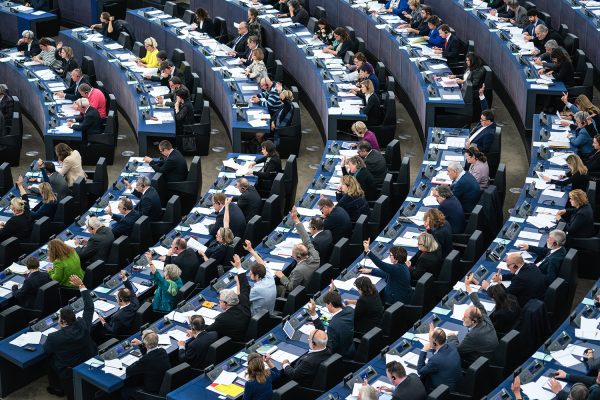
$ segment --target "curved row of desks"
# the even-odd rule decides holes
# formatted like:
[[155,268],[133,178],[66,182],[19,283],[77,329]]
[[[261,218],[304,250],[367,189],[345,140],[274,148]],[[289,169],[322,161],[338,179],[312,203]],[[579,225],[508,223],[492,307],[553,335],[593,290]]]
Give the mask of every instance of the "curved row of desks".
[[16,3],[11,1],[7,1],[0,4],[0,18],[3,22],[0,25],[0,40],[12,43],[16,43],[21,37],[21,33],[26,30],[34,31],[35,37],[41,38],[49,33],[43,25],[48,23],[57,19],[56,15],[43,11],[37,11],[20,3]]
[[[541,165],[545,168],[545,173],[557,175],[565,170],[563,162],[568,151],[553,152],[553,161],[561,162],[559,165],[539,157],[538,152],[544,144],[539,140],[539,132],[534,139],[531,164],[520,196],[498,235],[483,254],[466,273],[472,273],[479,283],[486,278],[489,282],[493,273],[500,272],[504,274],[508,272],[504,259],[507,253],[518,251],[517,244],[523,242],[533,245],[544,246],[548,232],[555,224],[554,213],[564,207],[568,198],[567,191],[545,192],[538,189],[536,193],[529,191],[531,181],[539,188],[545,185],[537,173]],[[416,373],[417,360],[427,334],[430,323],[447,331],[456,332],[460,342],[468,331],[462,324],[463,306],[472,304],[466,293],[463,281],[459,274],[460,279],[452,289],[430,312],[425,315],[398,339],[353,375],[351,379],[342,382],[325,394],[322,398],[332,395],[342,399],[351,394],[354,382],[362,382],[361,376],[368,374],[370,385],[380,381],[389,384],[385,370],[386,361],[396,360],[401,362],[408,373]],[[478,291],[479,297],[489,313],[494,309],[495,305],[485,291],[481,291],[479,286],[471,286]],[[539,220],[540,211],[548,212],[546,219]],[[523,252],[525,260],[532,260],[533,255]],[[484,393],[474,393],[474,398],[480,398]],[[475,246],[470,241],[468,247]]]

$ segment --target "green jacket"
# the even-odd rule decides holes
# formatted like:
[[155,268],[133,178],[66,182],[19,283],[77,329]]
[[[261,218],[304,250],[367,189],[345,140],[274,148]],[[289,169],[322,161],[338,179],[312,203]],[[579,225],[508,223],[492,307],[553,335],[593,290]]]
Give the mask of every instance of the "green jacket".
[[54,280],[58,281],[61,286],[73,288],[74,286],[70,284],[69,279],[70,275],[76,275],[82,279],[84,278],[84,273],[81,268],[80,259],[77,253],[74,250],[71,255],[63,259],[53,261],[54,268],[48,272],[50,277]]

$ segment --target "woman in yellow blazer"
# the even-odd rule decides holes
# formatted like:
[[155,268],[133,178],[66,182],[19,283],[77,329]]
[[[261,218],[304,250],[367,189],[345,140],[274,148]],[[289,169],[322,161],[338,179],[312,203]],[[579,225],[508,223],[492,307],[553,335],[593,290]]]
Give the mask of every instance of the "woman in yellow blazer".
[[144,46],[146,50],[146,55],[142,58],[137,60],[138,65],[147,68],[159,68],[159,63],[157,59],[158,49],[158,45],[156,41],[153,37],[149,37],[144,40]]

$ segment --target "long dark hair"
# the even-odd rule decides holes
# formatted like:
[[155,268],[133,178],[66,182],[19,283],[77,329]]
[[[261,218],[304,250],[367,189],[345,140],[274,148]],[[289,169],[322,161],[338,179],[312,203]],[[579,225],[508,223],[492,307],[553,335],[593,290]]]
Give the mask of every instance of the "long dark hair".
[[483,65],[481,58],[474,53],[471,52],[466,55],[466,59],[469,59],[470,63],[469,71],[470,70],[472,71],[482,67]]
[[378,292],[376,288],[372,282],[368,277],[363,276],[356,279],[354,284],[359,291],[365,296],[372,296],[376,294],[378,294]]
[[278,156],[278,153],[275,145],[272,141],[268,140],[262,142],[261,147],[266,150],[269,157]]
[[503,285],[499,284],[492,286],[488,287],[487,292],[489,296],[493,299],[496,305],[496,310],[516,310],[518,306],[517,300],[514,296],[507,293]]

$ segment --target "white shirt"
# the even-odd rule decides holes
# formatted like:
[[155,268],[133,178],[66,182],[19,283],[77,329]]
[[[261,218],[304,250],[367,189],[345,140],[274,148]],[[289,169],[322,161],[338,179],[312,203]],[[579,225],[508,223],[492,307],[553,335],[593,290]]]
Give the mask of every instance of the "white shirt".
[[478,130],[473,133],[469,138],[469,141],[472,142],[482,131],[486,129],[486,127],[485,126],[481,126]]

